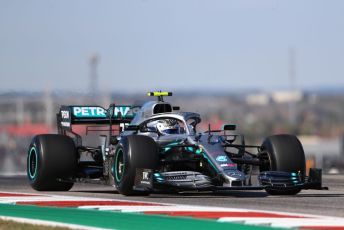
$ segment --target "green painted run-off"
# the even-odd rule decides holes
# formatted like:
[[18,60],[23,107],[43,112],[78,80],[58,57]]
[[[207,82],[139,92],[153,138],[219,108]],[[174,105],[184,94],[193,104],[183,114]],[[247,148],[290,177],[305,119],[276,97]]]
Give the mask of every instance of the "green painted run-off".
[[199,230],[203,229],[212,230],[228,229],[233,230],[246,230],[250,229],[257,230],[272,230],[268,227],[252,226],[230,223],[220,223],[213,220],[203,220],[188,218],[182,218],[153,215],[148,215],[137,213],[126,213],[92,210],[86,210],[74,208],[41,207],[25,205],[20,205],[0,204],[0,216],[24,218],[58,222],[66,224],[73,224],[99,228],[118,229],[159,230],[163,229],[168,230],[176,229],[181,230],[185,229],[190,230]]

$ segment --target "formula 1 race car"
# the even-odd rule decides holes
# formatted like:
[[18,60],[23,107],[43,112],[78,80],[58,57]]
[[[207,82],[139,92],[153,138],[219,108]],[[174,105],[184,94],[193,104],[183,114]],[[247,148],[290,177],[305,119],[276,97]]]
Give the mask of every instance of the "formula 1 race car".
[[[57,122],[58,134],[45,134],[35,136],[29,148],[27,160],[27,173],[30,185],[37,191],[65,191],[70,190],[75,182],[101,183],[115,186],[118,192],[124,195],[146,195],[152,192],[215,191],[224,190],[260,190],[265,189],[268,194],[275,195],[293,195],[298,193],[303,189],[323,189],[321,181],[321,169],[311,169],[306,177],[305,158],[303,148],[297,137],[284,134],[267,137],[260,146],[245,144],[244,136],[234,133],[237,125],[229,124],[224,124],[221,130],[212,130],[210,125],[206,132],[197,132],[197,126],[201,121],[200,115],[192,112],[179,112],[180,108],[164,101],[164,96],[173,96],[168,92],[151,92],[148,96],[155,96],[159,100],[149,101],[140,106],[115,105],[111,104],[108,109],[97,106],[62,106],[57,116]],[[91,135],[93,144],[84,144]],[[252,179],[254,174],[256,178],[254,184]],[[255,168],[258,173],[252,174]]]

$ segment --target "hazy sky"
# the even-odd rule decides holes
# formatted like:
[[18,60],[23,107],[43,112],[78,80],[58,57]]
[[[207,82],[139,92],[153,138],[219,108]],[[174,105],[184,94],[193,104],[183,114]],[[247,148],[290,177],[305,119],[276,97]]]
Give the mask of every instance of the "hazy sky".
[[123,0],[119,1],[57,0],[0,0],[0,91],[15,90],[43,90],[47,87],[51,89],[87,90],[89,86],[89,57],[96,53],[101,57],[98,68],[99,88],[106,90],[132,90],[146,91],[150,89],[216,89],[259,88],[264,89],[285,88],[289,86],[288,69],[288,51],[291,46],[295,50],[297,85],[301,87],[336,86],[344,86],[344,1],[288,0],[281,1],[263,0],[242,1],[218,0],[145,0],[137,1]]

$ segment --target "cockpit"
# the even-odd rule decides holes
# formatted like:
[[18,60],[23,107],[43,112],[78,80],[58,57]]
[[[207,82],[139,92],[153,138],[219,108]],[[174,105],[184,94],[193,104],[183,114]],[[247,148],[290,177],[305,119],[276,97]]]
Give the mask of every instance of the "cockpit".
[[147,120],[141,124],[141,131],[146,132],[152,132],[157,133],[161,136],[168,135],[177,135],[181,134],[194,135],[196,132],[196,127],[200,120],[199,115],[192,113],[195,116],[191,116],[190,117],[191,113],[170,113],[172,114],[167,114],[155,116]]

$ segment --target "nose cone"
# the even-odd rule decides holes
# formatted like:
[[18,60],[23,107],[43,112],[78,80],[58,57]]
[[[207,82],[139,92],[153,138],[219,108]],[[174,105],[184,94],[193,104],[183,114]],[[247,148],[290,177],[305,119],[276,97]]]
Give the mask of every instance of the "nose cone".
[[232,182],[241,182],[239,181],[244,182],[246,178],[246,177],[244,173],[238,170],[227,170],[229,171],[225,171],[224,178],[225,176],[226,184],[229,184],[229,186],[232,186]]

